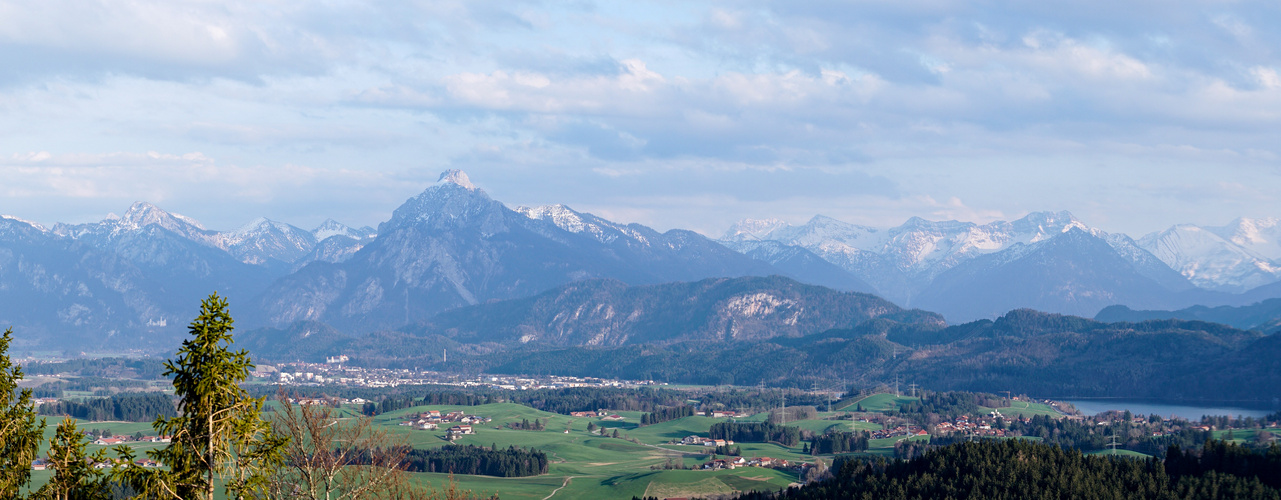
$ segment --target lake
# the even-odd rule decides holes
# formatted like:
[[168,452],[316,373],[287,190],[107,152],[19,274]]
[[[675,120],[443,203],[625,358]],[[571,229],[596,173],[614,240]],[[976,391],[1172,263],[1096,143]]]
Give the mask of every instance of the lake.
[[1150,415],[1154,413],[1168,419],[1172,415],[1191,420],[1198,420],[1204,415],[1217,416],[1226,415],[1231,417],[1244,416],[1259,418],[1273,413],[1275,410],[1248,409],[1228,406],[1196,406],[1172,404],[1164,404],[1145,401],[1123,400],[1081,400],[1067,400],[1085,415],[1093,415],[1111,410],[1122,411],[1128,410],[1135,414]]

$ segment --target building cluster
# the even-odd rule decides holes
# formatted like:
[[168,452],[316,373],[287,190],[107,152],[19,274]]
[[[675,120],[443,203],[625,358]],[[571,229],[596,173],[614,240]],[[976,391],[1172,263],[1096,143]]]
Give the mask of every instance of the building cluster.
[[702,469],[707,470],[733,469],[741,467],[758,467],[780,469],[787,469],[793,466],[789,461],[782,459],[776,459],[768,457],[733,457],[722,459],[714,459],[707,462],[702,465]]
[[[1007,430],[998,428],[997,420],[1009,420],[998,411],[992,411],[988,415],[973,419],[964,415],[957,417],[951,422],[943,422],[935,426],[935,433],[939,435],[959,434],[987,437],[1007,437]],[[1024,423],[1030,422],[1026,417],[1020,417],[1018,420]]]
[[[119,467],[129,463],[123,459],[108,459],[104,461],[91,461],[91,466],[96,469],[103,469]],[[134,461],[134,463],[142,467],[153,468],[157,468],[163,466],[160,462],[150,459],[142,458]],[[44,459],[38,459],[32,462],[32,470],[47,470],[51,465],[49,461]]]
[[450,424],[455,424],[446,428],[446,435],[452,439],[464,435],[475,434],[473,425],[491,422],[492,418],[466,414],[461,411],[454,411],[443,413],[438,410],[431,410],[407,416],[408,420],[401,421],[400,426],[409,426],[419,430],[436,430]]
[[700,445],[708,447],[716,447],[734,445],[734,441],[721,439],[713,439],[695,435],[691,435],[682,439],[678,444],[687,445]]
[[651,380],[641,381],[603,379],[590,377],[546,376],[535,377],[486,375],[470,377],[440,372],[405,369],[365,368],[345,365],[346,357],[341,355],[328,358],[326,363],[291,363],[279,365],[258,365],[253,375],[271,382],[291,386],[316,386],[331,385],[374,388],[407,385],[449,385],[464,388],[483,388],[515,390],[557,389],[577,387],[597,387],[632,388],[650,385],[664,385]]
[[930,434],[923,429],[921,429],[909,424],[904,424],[893,427],[888,427],[878,430],[871,431],[869,436],[873,439],[878,439],[901,438],[919,436],[926,436]]
[[[129,443],[168,443],[172,441],[171,436],[137,436],[115,435],[107,437],[96,437],[90,444],[101,446],[114,446]],[[128,464],[122,459],[108,459],[104,461],[93,461],[90,465],[95,468],[102,469],[119,467]],[[47,459],[35,459],[32,464],[32,470],[46,470],[51,466]],[[161,467],[160,463],[151,459],[141,458],[134,461],[138,465],[144,467]],[[88,436],[88,430],[84,433]]]
[[100,437],[93,441],[92,444],[102,446],[113,446],[132,442],[171,443],[171,436],[144,436],[138,439],[132,436],[117,435],[108,437]]

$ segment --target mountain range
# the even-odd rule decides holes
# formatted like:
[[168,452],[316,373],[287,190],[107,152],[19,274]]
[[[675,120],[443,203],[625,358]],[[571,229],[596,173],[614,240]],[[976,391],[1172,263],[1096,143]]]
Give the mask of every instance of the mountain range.
[[[1019,307],[1086,316],[1118,304],[1142,310],[1170,310],[1193,306],[1242,306],[1281,295],[1281,226],[1275,219],[1240,219],[1224,227],[1178,226],[1137,239],[1092,228],[1066,212],[1036,212],[1014,221],[979,224],[914,218],[895,228],[871,228],[817,216],[799,227],[777,220],[743,220],[716,241],[687,230],[657,231],[642,225],[617,223],[561,205],[513,208],[491,198],[461,171],[450,170],[420,194],[404,202],[377,228],[350,228],[331,219],[310,231],[263,217],[231,232],[212,231],[194,220],[139,201],[123,214],[94,223],[45,227],[6,215],[0,221],[0,324],[16,326],[29,346],[168,346],[174,342],[204,296],[215,290],[232,299],[233,312],[242,326],[287,328],[298,322],[316,322],[357,335],[449,319],[449,312],[496,301],[533,298],[568,284],[656,285],[719,278],[778,275],[840,291],[879,295],[897,307],[933,310],[952,323],[998,317]],[[553,335],[534,314],[528,321],[542,335]],[[594,335],[563,337],[589,343]]]

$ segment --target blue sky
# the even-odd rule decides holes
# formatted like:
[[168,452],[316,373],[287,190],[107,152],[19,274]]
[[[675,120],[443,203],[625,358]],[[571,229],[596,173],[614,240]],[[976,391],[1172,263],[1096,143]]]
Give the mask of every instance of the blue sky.
[[354,225],[375,225],[448,168],[461,168],[494,197],[511,205],[561,203],[619,221],[719,234],[740,218],[778,217],[799,224],[817,213],[874,227],[896,225],[912,216],[985,222],[1042,210],[1069,210],[1091,225],[1136,236],[1183,222],[1218,226],[1238,217],[1281,217],[1281,4],[1274,2],[1092,1],[1066,2],[940,1],[568,1],[182,1],[0,1],[0,212],[45,223],[92,221],[141,199],[198,219],[215,229],[231,229],[260,215],[310,228],[329,216]]

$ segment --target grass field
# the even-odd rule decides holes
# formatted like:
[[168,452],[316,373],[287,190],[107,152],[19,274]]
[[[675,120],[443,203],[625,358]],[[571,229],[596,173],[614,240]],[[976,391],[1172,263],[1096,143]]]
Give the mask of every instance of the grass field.
[[860,405],[866,412],[882,412],[897,409],[897,406],[905,402],[918,401],[919,398],[904,396],[898,396],[886,393],[882,393],[855,400],[839,410],[846,411],[855,411]]
[[[1121,449],[1117,449],[1115,452],[1115,456],[1131,457],[1138,458],[1150,458],[1150,455],[1134,451]],[[1109,449],[1107,450],[1100,450],[1087,453],[1087,455],[1096,455],[1109,456],[1113,455],[1114,451]]]
[[[405,436],[414,447],[425,448],[448,444],[441,431],[420,431],[397,425],[407,415],[431,409],[447,412],[457,410],[494,419],[490,423],[474,426],[476,434],[462,437],[457,442],[461,444],[531,447],[546,452],[551,462],[548,475],[527,478],[455,477],[461,487],[477,493],[499,494],[503,498],[544,498],[556,491],[553,498],[625,498],[660,493],[667,496],[687,496],[738,491],[779,489],[796,480],[796,475],[767,469],[748,468],[720,471],[652,471],[649,467],[663,464],[670,458],[684,465],[697,466],[707,459],[707,450],[700,446],[658,446],[694,434],[706,436],[711,424],[726,420],[695,416],[643,427],[638,426],[640,412],[616,412],[626,420],[618,422],[603,422],[598,419],[572,417],[539,411],[522,405],[503,403],[471,407],[449,406],[417,407],[377,416],[374,422]],[[775,444],[742,444],[744,455],[801,459],[800,449],[789,449]],[[504,424],[523,420],[546,420],[544,431],[509,430]],[[622,440],[586,432],[589,422],[610,431],[617,429]],[[446,475],[420,473],[414,475],[417,480],[439,485],[448,480]]]
[[[547,453],[550,462],[548,475],[520,478],[505,478],[460,475],[453,478],[461,488],[479,494],[496,494],[505,499],[525,499],[628,498],[632,496],[697,497],[753,490],[777,490],[797,481],[796,473],[758,468],[744,468],[716,471],[688,470],[651,470],[670,461],[695,468],[710,458],[706,447],[668,444],[690,435],[708,436],[709,427],[727,419],[696,416],[640,427],[641,412],[617,412],[625,420],[614,422],[549,413],[511,402],[478,406],[419,406],[377,416],[372,421],[418,449],[448,445],[443,429],[424,431],[398,425],[410,415],[431,409],[445,413],[456,410],[493,419],[489,423],[473,425],[477,434],[461,437],[457,443],[486,446],[535,448]],[[818,418],[787,423],[819,434],[830,429],[849,430],[879,430],[879,424],[846,420],[826,420],[845,412],[821,412]],[[745,457],[768,457],[797,461],[812,461],[814,457],[801,453],[801,445],[791,448],[772,443],[736,443]],[[880,394],[853,401],[846,408],[862,405],[866,411],[886,411],[917,398]],[[137,432],[153,436],[150,423],[97,423],[80,423],[81,429],[108,429],[114,434],[132,435]],[[1006,415],[1054,414],[1052,409],[1043,405],[1026,403],[999,410]],[[892,456],[894,444],[904,438],[872,440],[867,454]],[[440,488],[450,480],[446,474],[412,473],[413,480]],[[546,422],[544,431],[512,430],[506,424],[537,419]],[[617,429],[620,439],[587,432],[589,422],[611,434]],[[132,443],[140,455],[160,443]],[[34,475],[36,487],[48,480],[48,471],[37,471]],[[43,453],[59,419],[50,418]],[[744,416],[738,421],[763,421],[766,414]],[[356,418],[357,408],[343,408],[343,418]],[[89,452],[103,447],[90,445]],[[1238,439],[1252,438],[1241,434]]]
[[1259,432],[1269,432],[1281,438],[1281,429],[1233,429],[1231,430],[1219,430],[1211,432],[1214,438],[1229,441],[1238,444],[1253,442]]
[[[995,408],[995,410],[999,410],[1002,415],[1009,417],[1026,417],[1030,418],[1037,415],[1043,415],[1058,418],[1061,414],[1050,406],[1040,403],[1021,401],[1012,401],[1011,407]],[[980,407],[981,411],[986,412],[991,412],[994,408]]]

